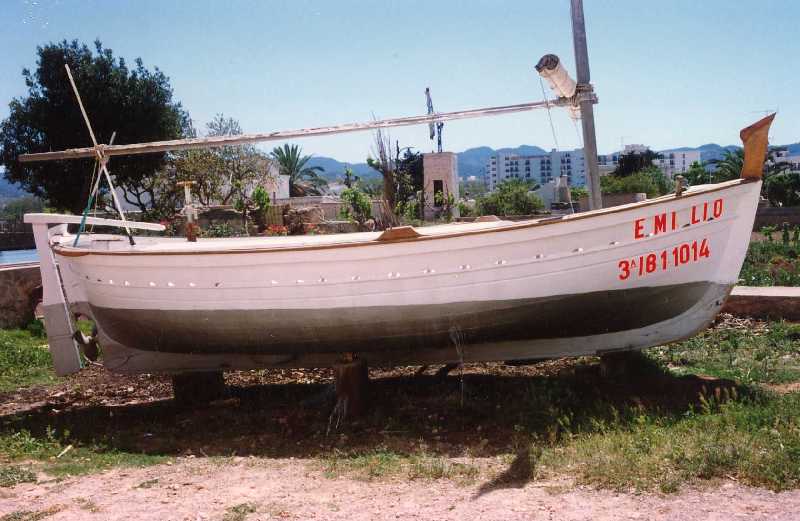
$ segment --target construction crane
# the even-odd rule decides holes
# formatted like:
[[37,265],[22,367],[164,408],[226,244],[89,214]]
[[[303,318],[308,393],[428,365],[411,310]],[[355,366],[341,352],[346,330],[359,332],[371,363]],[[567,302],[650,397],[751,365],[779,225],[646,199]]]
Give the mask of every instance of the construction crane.
[[[444,123],[440,121],[438,122],[429,122],[429,134],[430,140],[434,140],[435,136],[437,140],[438,153],[442,153],[442,131]],[[427,112],[429,116],[435,114],[430,92],[430,88],[426,86],[425,92],[427,104]]]

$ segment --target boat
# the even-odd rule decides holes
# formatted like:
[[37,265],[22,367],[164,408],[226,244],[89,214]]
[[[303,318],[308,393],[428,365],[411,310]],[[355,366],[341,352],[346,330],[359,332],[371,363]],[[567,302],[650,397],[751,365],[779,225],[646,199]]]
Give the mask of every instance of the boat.
[[[741,179],[686,188],[678,184],[674,193],[630,204],[562,216],[514,222],[495,218],[415,228],[404,226],[381,231],[332,235],[198,239],[84,233],[79,236],[67,226],[81,223],[159,231],[163,225],[57,214],[27,214],[24,221],[33,225],[42,274],[46,328],[57,374],[79,371],[82,363],[73,319],[81,314],[94,320],[105,368],[124,373],[176,373],[278,367],[325,367],[354,357],[379,366],[484,361],[530,360],[636,350],[689,338],[713,322],[738,277],[747,249],[759,199],[771,115],[741,131],[746,157]],[[126,153],[125,145],[68,151],[54,154]]]

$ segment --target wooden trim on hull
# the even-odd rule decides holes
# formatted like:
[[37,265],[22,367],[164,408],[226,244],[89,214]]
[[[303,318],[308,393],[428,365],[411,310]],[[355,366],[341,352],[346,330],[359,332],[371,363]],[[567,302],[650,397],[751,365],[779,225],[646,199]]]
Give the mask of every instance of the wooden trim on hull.
[[66,257],[80,257],[89,255],[110,256],[154,256],[244,254],[279,252],[308,251],[392,244],[404,242],[416,242],[511,231],[543,226],[562,224],[585,219],[635,210],[666,203],[676,200],[697,197],[734,188],[751,181],[737,179],[698,190],[685,192],[680,197],[673,194],[640,202],[565,216],[561,218],[515,222],[500,227],[476,230],[458,230],[458,225],[453,225],[454,229],[452,233],[432,235],[419,234],[415,237],[403,235],[396,239],[366,241],[286,247],[275,246],[269,247],[215,250],[158,251],[114,250],[95,250],[58,245],[53,245],[53,251],[58,255]]
[[[444,347],[425,346],[418,349],[401,349],[377,351],[349,351],[366,360],[373,366],[413,365],[439,363],[478,362],[517,360],[532,360],[571,356],[589,356],[611,351],[634,350],[686,339],[703,330],[712,322],[731,290],[731,286],[709,285],[699,301],[679,315],[638,329],[592,335],[550,339],[506,341],[491,340],[481,344],[465,344],[458,350],[451,344]],[[146,351],[123,346],[105,335],[101,329],[100,341],[103,346],[105,368],[116,372],[133,374],[145,372],[176,373],[194,371],[258,369],[268,367],[284,368],[329,367],[340,361],[341,353],[251,354],[189,354]]]

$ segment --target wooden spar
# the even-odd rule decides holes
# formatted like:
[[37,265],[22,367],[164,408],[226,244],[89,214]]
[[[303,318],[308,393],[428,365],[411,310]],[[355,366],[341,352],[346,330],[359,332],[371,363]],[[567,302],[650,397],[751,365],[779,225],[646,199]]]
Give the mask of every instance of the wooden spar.
[[[73,77],[69,65],[65,63],[65,69],[70,83],[77,100],[80,109],[89,133],[92,142],[95,148],[98,144],[91,125],[89,119]],[[113,137],[112,135],[111,143],[113,143]]]
[[133,155],[202,148],[210,148],[290,139],[370,130],[374,129],[418,125],[453,120],[502,115],[544,108],[548,105],[566,106],[578,101],[562,99],[548,102],[544,101],[427,115],[379,120],[361,123],[351,123],[342,125],[265,133],[183,139],[124,145],[99,145],[93,147],[70,149],[62,151],[28,154],[24,154],[19,157],[20,162],[46,161],[97,157],[98,153],[103,156]]

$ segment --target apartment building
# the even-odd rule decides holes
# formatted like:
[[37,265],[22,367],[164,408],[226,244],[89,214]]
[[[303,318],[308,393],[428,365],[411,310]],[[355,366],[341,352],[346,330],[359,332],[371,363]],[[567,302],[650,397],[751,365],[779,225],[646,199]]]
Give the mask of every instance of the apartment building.
[[570,151],[559,151],[553,150],[549,153],[538,155],[522,155],[501,153],[489,158],[484,168],[484,177],[488,190],[493,191],[498,184],[507,179],[519,179],[544,184],[565,174],[570,185],[575,186],[582,186],[586,184],[585,161],[582,148]]

